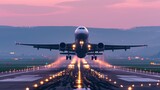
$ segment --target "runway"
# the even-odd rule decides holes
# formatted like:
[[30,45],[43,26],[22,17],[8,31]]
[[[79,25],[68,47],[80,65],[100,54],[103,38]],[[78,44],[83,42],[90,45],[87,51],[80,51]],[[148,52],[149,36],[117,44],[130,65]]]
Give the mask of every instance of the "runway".
[[124,68],[110,65],[110,64],[101,60],[93,61],[85,59],[78,59],[74,57],[71,61],[67,61],[63,58],[61,58],[55,65],[55,62],[49,65],[42,67],[38,67],[34,69],[30,70],[25,70],[17,72],[3,73],[0,74],[0,81],[1,87],[0,85],[0,90],[159,90],[160,88],[160,77],[159,73],[152,73]]

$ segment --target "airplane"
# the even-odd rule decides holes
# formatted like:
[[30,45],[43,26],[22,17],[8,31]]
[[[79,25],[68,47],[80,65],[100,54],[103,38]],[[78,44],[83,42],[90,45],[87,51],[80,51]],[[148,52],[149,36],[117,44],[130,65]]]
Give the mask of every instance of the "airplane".
[[71,60],[71,55],[76,55],[80,58],[84,58],[87,55],[92,55],[91,58],[91,60],[97,60],[97,55],[103,55],[104,50],[110,50],[114,51],[115,50],[119,50],[124,49],[126,52],[126,50],[131,48],[132,47],[143,47],[148,45],[106,45],[101,42],[96,44],[90,43],[89,40],[89,32],[87,28],[83,26],[79,26],[75,31],[75,41],[72,43],[66,43],[62,42],[59,44],[30,44],[16,43],[16,45],[20,45],[33,46],[33,48],[37,48],[39,50],[40,48],[44,49],[57,50],[61,51],[60,54],[66,55],[66,60]]

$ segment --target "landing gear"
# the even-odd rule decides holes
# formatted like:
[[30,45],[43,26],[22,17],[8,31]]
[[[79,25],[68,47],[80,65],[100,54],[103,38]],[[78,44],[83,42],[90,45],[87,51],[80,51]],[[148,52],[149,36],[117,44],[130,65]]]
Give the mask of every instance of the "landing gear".
[[72,58],[72,57],[68,55],[67,57],[66,55],[66,60],[71,60]]
[[95,60],[97,60],[97,56],[95,56]]
[[97,56],[91,56],[91,60],[97,60]]

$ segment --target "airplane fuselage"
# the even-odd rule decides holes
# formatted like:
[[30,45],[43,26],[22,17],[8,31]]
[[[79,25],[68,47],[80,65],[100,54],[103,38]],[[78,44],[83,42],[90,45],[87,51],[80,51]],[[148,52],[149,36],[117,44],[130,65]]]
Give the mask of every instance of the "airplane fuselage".
[[82,26],[78,27],[75,31],[75,42],[76,48],[75,49],[76,55],[80,58],[84,58],[86,55],[88,51],[88,47],[89,43],[88,41],[89,33],[87,29],[88,28],[86,28]]

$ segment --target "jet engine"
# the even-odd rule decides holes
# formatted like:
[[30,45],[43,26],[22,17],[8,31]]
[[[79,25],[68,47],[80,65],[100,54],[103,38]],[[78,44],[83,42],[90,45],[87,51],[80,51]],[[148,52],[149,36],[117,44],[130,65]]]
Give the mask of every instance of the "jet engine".
[[100,50],[104,49],[104,44],[102,43],[98,43],[98,49],[102,49]]
[[61,42],[59,46],[61,51],[65,51],[66,45],[64,42]]

